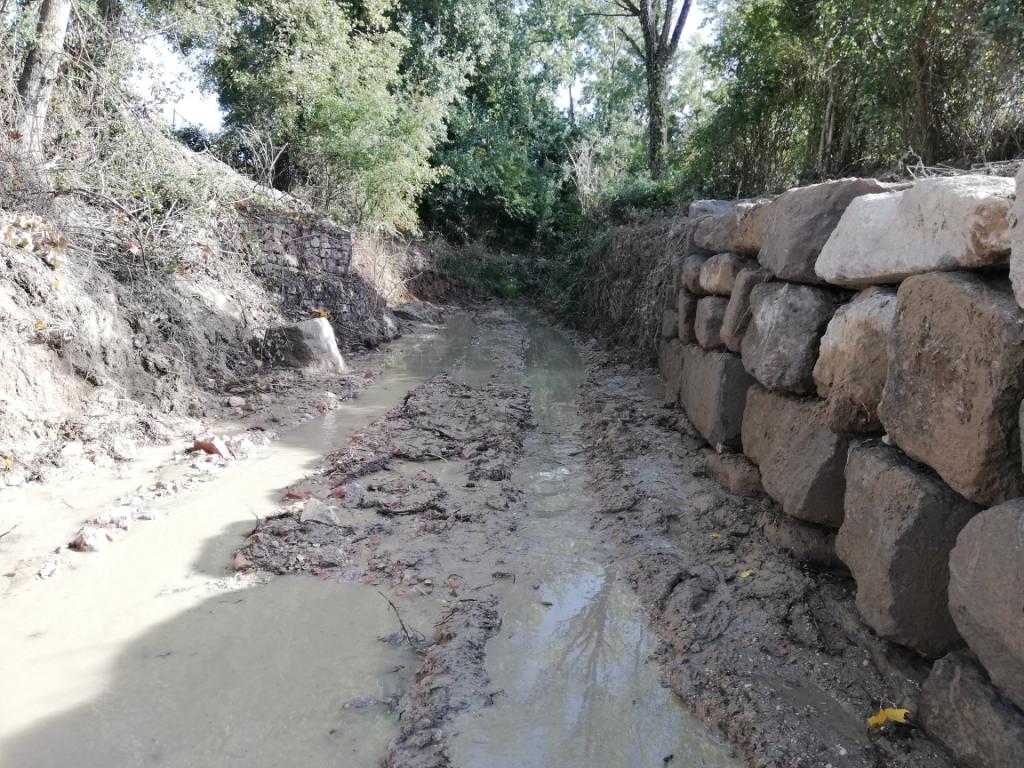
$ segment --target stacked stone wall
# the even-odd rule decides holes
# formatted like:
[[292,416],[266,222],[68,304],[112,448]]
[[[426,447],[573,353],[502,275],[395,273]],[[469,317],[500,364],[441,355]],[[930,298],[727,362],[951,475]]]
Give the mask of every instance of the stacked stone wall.
[[[917,705],[926,727],[966,765],[983,768],[1018,765],[1023,745],[1007,748],[1024,730],[1024,474],[1021,431],[1024,373],[1024,168],[1016,179],[968,175],[889,186],[870,179],[845,179],[790,190],[773,199],[693,202],[684,247],[673,259],[672,287],[665,301],[659,353],[668,400],[683,409],[710,446],[709,470],[729,486],[764,490],[782,510],[760,521],[770,539],[808,544],[789,549],[817,565],[842,562],[857,583],[857,611],[879,636],[937,663]],[[945,728],[944,710],[956,721],[969,708],[985,718],[978,728]]]
[[386,299],[353,266],[353,239],[350,232],[321,219],[290,212],[254,207],[247,211],[248,232],[254,247],[253,269],[277,294],[284,312],[297,321],[318,315],[328,318],[341,348],[348,350],[375,346],[396,336],[399,328],[388,309]]

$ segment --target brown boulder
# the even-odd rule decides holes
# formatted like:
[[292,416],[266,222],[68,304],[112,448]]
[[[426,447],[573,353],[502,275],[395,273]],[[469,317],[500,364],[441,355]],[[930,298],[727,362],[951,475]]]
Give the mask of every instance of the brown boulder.
[[758,523],[767,540],[800,562],[819,567],[837,569],[841,569],[845,566],[836,554],[836,532],[828,528],[803,522],[781,513],[774,509],[765,509],[758,515]]
[[695,296],[702,296],[707,294],[700,285],[700,275],[704,264],[711,257],[702,255],[691,255],[682,261],[681,271],[682,287]]
[[756,385],[749,388],[742,427],[743,450],[760,469],[762,482],[767,493],[779,502],[788,516],[837,529],[842,524],[845,483],[844,471],[848,447],[847,439],[830,431],[821,421],[822,404],[818,401],[797,399],[770,392]]
[[900,451],[875,441],[852,446],[846,466],[845,518],[837,539],[837,553],[850,569],[857,583],[856,605],[863,619],[879,636],[930,657],[938,657],[960,646],[962,642],[948,608],[949,555],[961,530],[978,511],[977,506],[959,496],[927,468],[910,460]]
[[723,447],[739,447],[747,390],[753,381],[737,356],[723,352],[706,351],[697,346],[689,345],[684,348],[682,382],[680,389],[680,401],[690,421],[698,432],[717,450]]
[[772,281],[772,274],[766,270],[758,269],[744,269],[736,277],[722,326],[721,335],[723,342],[730,351],[740,354],[742,341],[750,319],[750,293],[756,285]]
[[733,253],[719,253],[709,258],[702,267],[700,275],[700,287],[709,294],[721,296],[729,296],[732,292],[737,275],[744,269],[756,268],[756,262],[749,258]]
[[955,491],[977,503],[991,504],[1024,495],[1018,408],[1024,396],[1024,317],[1007,286],[988,284],[976,276],[962,273],[934,273],[909,278],[899,288],[886,383],[878,412],[883,425],[893,441],[909,455],[933,468]]
[[979,513],[963,528],[950,558],[949,607],[960,633],[985,667],[995,685],[1019,707],[1024,708],[1024,499],[1017,499]]
[[662,340],[659,349],[659,368],[665,388],[665,401],[673,405],[678,404],[681,381],[683,360],[683,345],[678,339]]
[[815,274],[815,263],[820,252],[832,233],[850,202],[860,195],[883,192],[887,189],[874,179],[843,179],[788,190],[770,203],[766,216],[763,245],[758,256],[760,263],[780,278],[797,282],[816,283],[825,282]]
[[721,337],[721,328],[728,303],[728,299],[716,296],[708,296],[699,300],[695,317],[695,337],[702,348],[710,350],[723,348]]
[[676,312],[678,325],[677,330],[677,336],[684,343],[689,344],[696,343],[695,326],[696,315],[699,299],[683,287],[678,293],[676,305]]
[[923,686],[920,710],[920,721],[927,733],[949,750],[958,761],[969,768],[1019,768],[1024,765],[1024,713],[1002,698],[986,677],[983,671],[969,652],[960,650],[937,661]]
[[881,432],[882,428],[877,413],[888,371],[888,348],[896,311],[896,296],[894,292],[871,287],[860,293],[850,302],[837,310],[820,342],[819,355],[813,374],[819,396],[827,401],[825,420],[833,431],[844,433]]
[[707,470],[725,490],[734,495],[744,497],[760,497],[764,492],[760,479],[760,474],[756,466],[743,454],[735,453],[720,453],[713,451],[707,451],[705,458]]

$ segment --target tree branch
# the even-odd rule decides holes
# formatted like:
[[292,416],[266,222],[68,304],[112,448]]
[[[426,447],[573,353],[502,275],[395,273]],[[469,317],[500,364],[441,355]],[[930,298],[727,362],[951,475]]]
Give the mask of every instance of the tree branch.
[[692,0],[684,0],[684,1],[679,13],[678,20],[672,34],[669,50],[669,55],[674,54],[678,47],[682,31],[688,16]]

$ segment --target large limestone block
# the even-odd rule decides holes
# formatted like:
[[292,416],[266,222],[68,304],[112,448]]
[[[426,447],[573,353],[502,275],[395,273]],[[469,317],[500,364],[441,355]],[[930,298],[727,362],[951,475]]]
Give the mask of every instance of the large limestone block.
[[959,762],[969,768],[1019,768],[1024,765],[1024,713],[1002,698],[986,678],[985,674],[968,651],[959,651],[936,661],[921,690],[920,721],[927,733],[948,749]]
[[272,363],[285,366],[325,372],[343,372],[346,367],[337,345],[335,334],[328,320],[324,318],[316,318],[292,324],[268,329],[265,336],[264,347]]
[[716,296],[709,296],[699,299],[695,319],[695,335],[700,346],[708,350],[724,348],[721,338],[721,329],[729,299]]
[[1009,216],[1010,226],[1011,257],[1009,273],[1016,299],[1019,305],[1024,307],[1024,166],[1023,164],[1016,175],[1016,199]]
[[1018,426],[1018,407],[1024,397],[1024,317],[1005,283],[989,284],[967,273],[934,273],[908,278],[899,289],[886,384],[878,413],[892,440],[912,457],[932,467],[958,493],[981,504],[992,504],[1024,494]]
[[684,348],[682,382],[680,389],[680,399],[690,421],[699,433],[717,450],[726,447],[739,448],[748,388],[753,382],[738,357],[729,353],[706,351],[697,346],[691,345]]
[[742,340],[750,320],[750,293],[756,285],[771,281],[773,277],[769,271],[761,269],[744,269],[736,277],[722,326],[721,335],[722,341],[730,351],[740,353]]
[[743,422],[742,441],[744,451],[759,467],[765,491],[782,505],[784,512],[794,518],[833,528],[839,528],[843,520],[845,481],[844,471],[848,449],[848,439],[832,432],[821,421],[822,404],[818,401],[798,399],[771,392],[756,385],[749,388]]
[[685,344],[696,343],[695,326],[696,314],[698,306],[699,298],[690,293],[685,287],[678,291],[676,306],[676,312],[678,325],[677,336]]
[[668,340],[663,340],[659,346],[659,367],[665,389],[665,401],[673,405],[678,404],[682,373],[683,359],[683,345],[677,338]]
[[1024,710],[1024,499],[1017,499],[978,513],[961,532],[950,559],[949,604],[952,615],[961,634],[987,670],[994,684],[1016,705]]
[[772,282],[754,286],[750,295],[750,320],[741,344],[743,361],[748,370],[765,388],[800,394],[813,394],[815,390],[813,371],[818,358],[819,342],[836,309],[836,298],[830,291],[814,287],[781,282]]
[[758,265],[752,259],[733,253],[719,253],[707,260],[702,267],[700,275],[700,286],[706,293],[721,296],[731,296],[737,275],[743,270],[753,268]]
[[819,283],[823,281],[815,272],[815,263],[821,250],[831,235],[850,202],[861,195],[884,192],[885,188],[874,179],[844,179],[788,190],[772,202],[767,212],[763,244],[758,257],[761,264],[782,279],[800,282]]
[[676,309],[674,308],[663,311],[661,334],[662,338],[669,339],[674,338],[678,336],[678,315]]
[[837,539],[837,553],[850,569],[857,583],[856,605],[863,619],[879,636],[930,657],[937,657],[957,648],[962,641],[948,609],[949,556],[963,527],[980,508],[958,495],[928,469],[910,460],[898,450],[875,441],[852,446],[846,468],[845,518]]
[[692,294],[696,296],[701,296],[706,295],[706,291],[701,287],[700,282],[701,271],[703,266],[710,257],[706,255],[690,255],[683,260],[681,267],[681,272],[682,286]]
[[932,271],[987,267],[1006,263],[1010,250],[1008,215],[1014,192],[1014,180],[999,177],[969,175],[956,177],[923,179],[908,189],[861,196],[852,201],[818,257],[815,268],[817,276],[832,284],[855,287],[898,282],[911,275]]
[[877,288],[869,288],[859,294],[850,302],[837,310],[820,342],[819,355],[813,373],[818,395],[826,400],[825,421],[833,431],[847,433],[865,433],[882,431],[877,411],[886,380],[888,365],[888,347],[895,318],[897,302],[895,292]]

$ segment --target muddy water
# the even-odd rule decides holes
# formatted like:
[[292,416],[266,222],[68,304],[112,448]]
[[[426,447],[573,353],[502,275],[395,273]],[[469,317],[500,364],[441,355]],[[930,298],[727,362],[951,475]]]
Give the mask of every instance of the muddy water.
[[[283,488],[311,471],[323,455],[398,402],[407,390],[442,369],[474,384],[497,377],[530,384],[536,424],[512,483],[526,491],[526,508],[506,567],[520,578],[501,593],[502,630],[487,645],[487,668],[498,695],[493,706],[461,715],[451,745],[455,764],[472,768],[590,768],[594,766],[725,766],[735,764],[658,682],[658,672],[648,660],[654,644],[609,546],[590,530],[591,513],[603,503],[592,495],[578,454],[576,388],[584,375],[575,349],[561,334],[531,318],[526,369],[495,367],[487,334],[461,316],[444,332],[399,343],[382,378],[356,401],[287,433],[261,457],[237,466],[187,497],[166,501],[167,516],[132,531],[129,537],[55,580],[0,598],[0,768],[142,766],[279,768],[283,766],[371,768],[397,731],[397,715],[384,703],[408,684],[419,660],[406,650],[377,640],[396,629],[387,605],[371,587],[286,576],[258,586],[227,573],[225,566],[256,517],[276,512]],[[426,630],[438,612],[436,604],[401,602]]]
[[487,646],[487,667],[495,690],[502,691],[492,707],[460,717],[452,749],[456,764],[470,768],[581,768],[592,766],[736,766],[727,749],[715,742],[660,683],[657,670],[648,659],[656,643],[643,619],[637,599],[613,561],[610,546],[590,529],[591,514],[603,504],[591,494],[579,450],[576,393],[585,373],[575,349],[562,334],[541,322],[530,320],[526,375],[531,390],[536,428],[529,437],[513,482],[526,491],[526,516],[517,534],[520,545],[512,569],[520,577],[501,602],[502,628]]
[[343,701],[387,697],[399,686],[414,660],[375,639],[395,629],[386,604],[374,591],[304,579],[280,580],[240,592],[226,591],[242,586],[224,568],[256,516],[276,512],[283,488],[311,471],[323,453],[345,442],[353,432],[395,405],[407,390],[456,362],[469,345],[472,323],[460,316],[442,334],[421,333],[397,344],[381,379],[355,401],[286,433],[260,457],[226,470],[223,476],[186,496],[153,506],[168,515],[132,530],[128,538],[96,555],[83,556],[77,569],[0,600],[0,766],[14,768],[145,766],[337,766],[374,766],[395,729],[395,716],[379,705],[342,711]]

